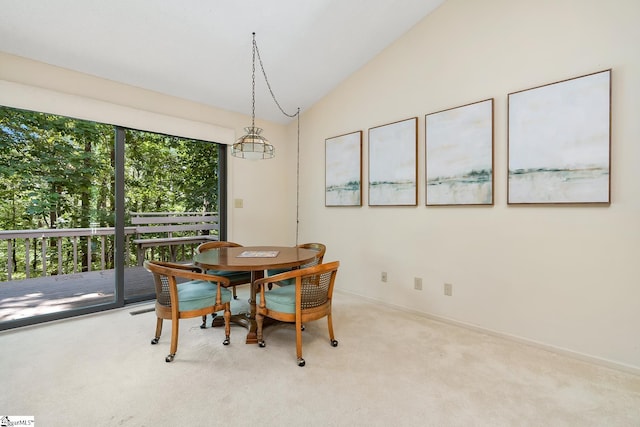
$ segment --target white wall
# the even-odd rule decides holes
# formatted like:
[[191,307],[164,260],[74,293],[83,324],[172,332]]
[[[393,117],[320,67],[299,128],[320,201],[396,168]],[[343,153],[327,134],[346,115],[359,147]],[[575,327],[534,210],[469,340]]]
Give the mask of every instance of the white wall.
[[[640,373],[640,167],[639,123],[640,99],[640,2],[636,0],[588,1],[578,0],[447,0],[443,5],[303,115],[301,165],[300,241],[323,241],[329,246],[325,260],[342,260],[338,288],[406,308],[569,352]],[[507,93],[603,70],[612,67],[612,204],[608,207],[583,206],[521,207],[506,205]],[[424,114],[495,97],[495,207],[425,207],[424,186]],[[419,202],[417,207],[367,207],[367,128],[415,116],[419,117]],[[324,207],[324,139],[359,130],[364,130],[364,206],[356,208]],[[423,291],[413,290],[413,277],[423,277]],[[443,296],[443,283],[453,283],[453,297]],[[380,282],[380,272],[387,271],[389,283]]]
[[[244,132],[243,127],[250,125],[250,117],[209,107],[203,105],[56,67],[0,52],[0,105],[61,114],[84,119],[109,121],[109,123],[225,143],[231,143]],[[277,156],[272,160],[261,162],[253,162],[228,156],[229,176],[228,180],[229,202],[228,212],[229,226],[228,239],[247,245],[254,244],[293,244],[295,239],[295,198],[290,191],[283,191],[289,181],[291,154],[287,152],[287,130],[284,126],[256,120],[256,125],[263,127],[265,135],[276,147]],[[233,200],[237,198],[243,199],[243,208],[234,208]]]

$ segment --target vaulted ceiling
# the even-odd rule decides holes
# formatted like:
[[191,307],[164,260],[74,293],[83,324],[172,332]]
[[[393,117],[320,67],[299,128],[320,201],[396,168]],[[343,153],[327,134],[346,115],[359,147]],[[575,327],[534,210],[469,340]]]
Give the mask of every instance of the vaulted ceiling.
[[[0,18],[0,51],[123,83],[245,114],[251,114],[251,82],[252,32],[256,32],[257,45],[273,92],[285,111],[293,114],[299,106],[303,111],[311,106],[440,5],[444,0],[50,0],[43,1],[2,0]],[[266,86],[258,64],[256,71],[256,117],[285,124],[290,120],[279,111]]]

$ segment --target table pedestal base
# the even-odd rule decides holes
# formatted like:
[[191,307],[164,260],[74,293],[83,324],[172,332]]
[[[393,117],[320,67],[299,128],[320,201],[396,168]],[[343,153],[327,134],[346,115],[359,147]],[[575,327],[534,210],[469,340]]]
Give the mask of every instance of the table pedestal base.
[[[257,344],[257,325],[254,319],[251,318],[249,313],[238,313],[231,316],[230,322],[243,327],[248,330],[245,342],[247,344]],[[221,316],[215,315],[211,324],[212,327],[224,327],[224,318]],[[270,318],[264,318],[263,328],[279,322]]]

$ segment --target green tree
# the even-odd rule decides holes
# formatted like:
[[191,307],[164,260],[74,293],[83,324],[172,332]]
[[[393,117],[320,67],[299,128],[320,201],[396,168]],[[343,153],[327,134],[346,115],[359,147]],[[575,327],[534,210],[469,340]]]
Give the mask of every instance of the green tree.
[[[103,226],[114,226],[115,186],[114,176],[115,164],[114,127],[110,125],[0,106],[0,225],[3,230],[19,230],[45,228],[88,228],[93,222]],[[142,131],[127,130],[125,134],[125,210],[129,212],[162,211],[217,211],[218,163],[216,144]],[[38,259],[37,242],[35,238],[31,246],[34,269]],[[84,240],[79,246],[86,269],[88,249]],[[15,249],[13,265],[18,265],[24,254]],[[109,240],[106,254],[113,255],[113,241]],[[67,242],[63,251],[71,252],[71,244]],[[0,262],[3,253],[0,247]]]

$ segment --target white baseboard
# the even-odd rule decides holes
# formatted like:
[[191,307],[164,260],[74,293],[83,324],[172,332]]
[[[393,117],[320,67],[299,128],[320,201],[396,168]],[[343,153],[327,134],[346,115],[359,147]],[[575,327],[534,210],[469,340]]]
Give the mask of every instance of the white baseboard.
[[342,292],[363,298],[370,301],[411,313],[433,320],[438,321],[482,333],[506,339],[555,353],[600,366],[640,376],[640,367],[626,364],[606,359],[537,341],[483,327],[473,324],[442,316],[424,312],[372,298],[344,290],[336,291],[337,292]]

